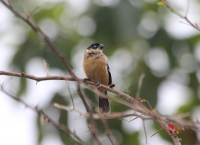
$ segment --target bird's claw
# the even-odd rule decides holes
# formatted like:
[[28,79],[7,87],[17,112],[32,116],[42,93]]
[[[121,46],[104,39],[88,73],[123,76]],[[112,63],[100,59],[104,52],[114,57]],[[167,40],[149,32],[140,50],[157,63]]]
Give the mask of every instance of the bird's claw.
[[96,82],[95,88],[96,86],[97,90],[99,88],[101,83],[100,82]]
[[108,86],[111,88],[115,87],[115,84],[112,83]]
[[90,79],[86,78],[83,79],[84,84],[86,81],[90,81]]

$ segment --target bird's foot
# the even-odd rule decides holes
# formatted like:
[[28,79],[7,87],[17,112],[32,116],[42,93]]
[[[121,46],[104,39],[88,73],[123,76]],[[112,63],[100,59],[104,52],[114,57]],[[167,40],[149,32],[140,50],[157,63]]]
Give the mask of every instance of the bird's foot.
[[100,85],[101,83],[100,82],[96,82],[95,86],[98,90],[101,86]]
[[90,81],[90,79],[86,78],[83,79],[84,84],[86,81]]
[[112,83],[108,86],[111,88],[115,87],[115,84]]

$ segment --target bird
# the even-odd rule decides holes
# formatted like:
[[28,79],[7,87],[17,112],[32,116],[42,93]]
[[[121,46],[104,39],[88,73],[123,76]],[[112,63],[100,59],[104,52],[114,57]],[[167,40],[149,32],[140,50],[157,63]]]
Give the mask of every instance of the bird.
[[[86,76],[88,80],[93,81],[97,83],[97,85],[102,84],[108,86],[112,84],[112,78],[110,70],[108,63],[108,60],[106,56],[103,52],[104,45],[102,44],[97,43],[93,43],[86,49],[83,60],[83,69]],[[96,87],[98,93],[99,99],[99,113],[102,114],[109,114],[111,110],[111,108],[108,99],[104,97],[107,96],[107,90],[105,89]]]

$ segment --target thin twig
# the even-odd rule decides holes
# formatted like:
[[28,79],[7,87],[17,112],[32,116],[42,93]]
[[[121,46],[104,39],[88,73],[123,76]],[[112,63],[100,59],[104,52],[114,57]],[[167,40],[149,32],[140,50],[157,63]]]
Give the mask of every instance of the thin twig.
[[185,16],[186,18],[189,10],[190,0],[187,0],[187,7]]
[[38,82],[42,81],[51,80],[62,80],[75,81],[75,79],[73,77],[69,76],[52,76],[38,77],[22,72],[21,73],[13,72],[0,71],[0,75],[13,76],[25,78],[34,80]]
[[[52,42],[49,38],[41,29],[26,18],[23,16],[16,10],[14,8],[11,1],[10,0],[8,5],[4,0],[0,0],[4,5],[5,6],[14,13],[17,17],[21,19],[25,22],[40,36],[44,41],[45,42],[48,44],[51,49],[61,60],[68,71],[72,77],[73,79],[77,81],[76,78],[76,77],[73,72],[66,58],[65,57],[59,50]],[[79,95],[84,103],[84,106],[85,104],[87,109],[88,108],[86,104],[84,101],[84,97],[82,93],[81,92],[80,87],[78,81],[77,84],[77,90]],[[94,129],[92,133],[96,140],[99,145],[100,143],[99,139],[97,139],[97,136],[95,130]],[[91,117],[91,122],[95,127],[94,123],[95,123]],[[86,109],[89,111],[91,110]]]
[[147,101],[147,102],[152,112],[152,110],[153,110],[148,100]]
[[[194,27],[196,30],[200,31],[200,29],[199,27],[198,24],[195,23],[194,25],[187,17],[187,14],[188,12],[186,12],[186,15],[184,16],[172,8],[165,0],[161,0],[169,10],[178,16],[184,19],[190,24],[190,26]],[[188,9],[189,9],[189,6],[188,6]],[[188,11],[188,10],[187,10]]]
[[48,71],[47,65],[45,60],[43,60],[44,65],[46,70],[47,76],[51,76]]
[[117,143],[115,138],[111,132],[110,130],[106,119],[102,119],[102,122],[104,126],[106,134],[109,139],[113,145],[116,145]]
[[44,41],[45,42],[46,42],[54,53],[56,53],[63,63],[70,74],[72,74],[72,72],[71,68],[66,59],[66,58],[59,50],[52,42],[46,34],[37,26],[30,21],[28,20],[30,19],[28,19],[22,15],[16,10],[15,9],[13,6],[12,2],[9,0],[8,0],[9,4],[7,4],[4,0],[0,0],[4,6],[5,6],[10,10],[19,18],[29,25]]
[[23,5],[25,13],[26,13],[27,19],[28,21],[30,19],[33,14],[39,7],[37,7],[33,10],[30,12],[28,12],[26,7],[27,6]]
[[[129,113],[129,111],[126,111],[124,112],[111,113],[106,115],[104,113],[104,115],[96,113],[93,113],[92,115],[94,119],[110,119],[119,118],[131,116],[137,116],[145,120],[153,119],[151,117],[143,116],[142,115],[137,113],[134,111],[133,113]],[[72,108],[68,106],[63,105],[56,103],[54,103],[54,107],[60,109],[68,111],[74,111],[78,113],[79,114],[81,115],[79,116],[85,116],[83,117],[89,118],[89,114],[80,110],[79,109],[75,107],[76,108]]]
[[25,105],[25,107],[30,109],[36,112],[37,113],[39,114],[37,115],[41,115],[45,116],[46,119],[47,117],[48,122],[49,122],[59,130],[60,130],[72,139],[78,144],[82,145],[83,144],[87,144],[83,142],[77,135],[72,132],[67,128],[65,127],[64,129],[63,127],[59,125],[55,122],[45,113],[41,110],[36,107],[32,107],[25,102],[19,97],[15,95],[10,93],[4,89],[2,85],[0,87],[0,91],[1,91],[5,94],[17,101],[18,101],[23,104]]
[[141,74],[139,78],[137,91],[135,99],[138,99],[140,96],[141,88],[143,79],[145,76],[144,72],[143,74]]
[[138,118],[142,116],[142,114],[137,115],[134,119],[132,119],[129,121],[130,122],[137,119]]
[[[65,67],[68,71],[73,79],[77,81],[77,91],[83,102],[85,106],[87,111],[91,112],[91,110],[89,108],[87,103],[84,98],[85,98],[81,91],[79,83],[77,79],[75,78],[77,78],[73,72],[66,58],[60,51],[52,42],[46,34],[37,26],[30,21],[29,20],[29,19],[24,17],[16,10],[14,8],[10,0],[8,5],[4,0],[1,0],[2,3],[9,9],[19,18],[21,19],[29,25],[49,46],[54,53],[60,58],[63,63]],[[95,129],[92,132],[92,133],[96,140],[98,144],[101,144],[99,139],[98,138],[97,134]],[[95,127],[95,122],[93,120],[92,116],[90,116],[91,118],[90,117],[91,124]]]
[[[169,128],[165,122],[161,119],[161,115],[160,117],[157,113],[154,113],[150,111],[141,103],[132,97],[124,93],[109,87],[101,84],[101,88],[106,89],[106,90],[111,92],[115,94],[120,96],[120,97],[124,98],[130,102],[134,104],[133,106],[145,114],[145,115],[153,117],[163,128],[167,131]],[[34,77],[34,81],[36,79],[40,79],[37,81],[46,80],[53,80],[54,77],[57,80],[59,80],[63,79],[63,80],[67,79],[73,81],[75,81],[75,79],[71,77],[67,77],[59,76],[55,77],[56,76],[38,78],[33,76],[27,75],[24,74],[25,77],[28,78],[33,79]],[[2,71],[0,71],[0,75],[7,75],[14,76],[23,77],[23,74],[18,73],[13,73]],[[86,85],[90,85],[94,86],[97,84],[94,82],[86,80],[84,83]],[[175,134],[171,133],[168,132],[171,137],[174,138],[178,138]],[[79,82],[83,82],[83,79],[77,78]]]
[[[0,0],[4,5],[14,13],[17,17],[21,19],[29,25],[44,41],[45,42],[47,43],[54,53],[56,53],[63,63],[70,74],[73,80],[77,81],[77,90],[85,106],[87,111],[89,111],[91,119],[90,120],[93,126],[95,127],[95,123],[92,117],[92,113],[82,93],[80,87],[79,82],[80,82],[79,80],[74,74],[68,62],[65,57],[52,42],[46,34],[38,27],[31,22],[26,18],[22,16],[19,12],[15,10],[10,1],[10,5],[5,2],[4,0]],[[132,97],[126,94],[114,89],[107,86],[103,86],[103,84],[101,87],[120,96],[124,98],[130,102],[134,105],[140,108],[142,112],[146,115],[150,115],[151,116],[167,131],[169,128],[165,122],[161,119],[160,115],[149,110],[141,103]],[[176,145],[178,140],[179,142],[179,139],[176,134],[167,132],[170,135],[173,140]],[[92,132],[98,144],[100,144],[99,140],[97,138],[97,134],[94,129]],[[88,81],[86,81],[85,84],[95,85],[94,84],[94,82],[92,83]],[[190,22],[186,17],[185,19],[189,22]],[[195,25],[192,26],[195,27]],[[89,110],[87,109],[89,108]]]
[[148,144],[147,137],[146,129],[145,124],[145,120],[143,120],[143,127],[145,134],[146,144]]
[[161,131],[163,128],[160,129],[155,133],[150,137],[152,137]]
[[77,91],[79,94],[79,95],[81,98],[85,106],[87,111],[89,114],[91,124],[90,129],[94,137],[97,142],[98,145],[101,145],[102,144],[98,136],[96,128],[96,124],[92,115],[92,112],[83,94],[80,88],[79,82],[78,84],[77,82]]
[[68,91],[70,95],[73,107],[74,109],[75,107],[73,99],[70,88],[68,81],[65,81],[67,86]]
[[6,87],[7,84],[12,80],[13,76],[12,77],[6,78],[2,85],[2,86]]

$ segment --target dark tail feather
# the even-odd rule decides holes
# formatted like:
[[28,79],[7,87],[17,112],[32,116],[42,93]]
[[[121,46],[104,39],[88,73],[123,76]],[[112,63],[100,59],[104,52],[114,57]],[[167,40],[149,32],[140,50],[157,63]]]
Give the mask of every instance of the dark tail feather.
[[110,105],[108,99],[104,98],[99,98],[99,113],[102,113],[109,114],[111,109],[110,110]]

